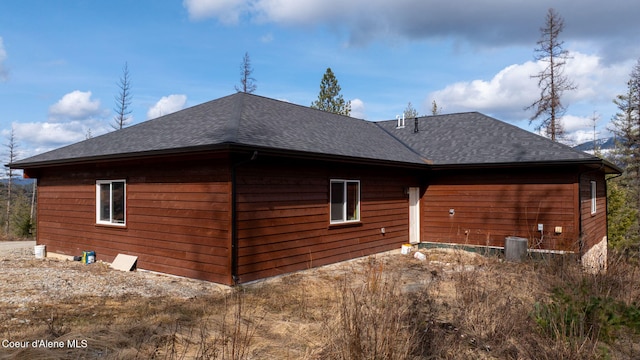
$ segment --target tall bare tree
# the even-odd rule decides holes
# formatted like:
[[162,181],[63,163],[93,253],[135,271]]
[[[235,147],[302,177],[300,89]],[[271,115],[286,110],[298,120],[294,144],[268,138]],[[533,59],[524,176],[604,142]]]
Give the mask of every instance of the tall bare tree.
[[121,129],[127,125],[130,120],[131,111],[129,107],[131,103],[132,96],[130,86],[130,77],[128,67],[128,63],[125,62],[122,75],[118,83],[118,86],[120,90],[118,94],[115,98],[115,102],[116,106],[114,110],[116,114],[111,125],[115,130]]
[[253,69],[251,65],[250,55],[246,51],[242,62],[240,66],[240,79],[241,87],[235,86],[236,91],[240,92],[249,93],[253,93],[257,89],[256,80],[252,77]]
[[[7,185],[7,198],[6,213],[5,234],[9,237],[10,231],[10,224],[12,204],[12,188],[14,172],[13,168],[6,166],[6,175],[8,176]],[[18,156],[18,147],[17,140],[15,134],[14,128],[12,127],[11,131],[7,138],[8,142],[4,145],[7,149],[8,162],[10,164],[16,161]]]
[[535,60],[548,64],[543,70],[532,78],[538,79],[538,86],[540,90],[540,98],[525,109],[532,109],[536,112],[530,119],[530,124],[539,118],[540,122],[536,127],[537,131],[542,129],[554,142],[565,133],[560,119],[567,109],[561,102],[561,95],[566,91],[576,89],[575,85],[565,76],[563,70],[567,59],[569,59],[568,51],[563,49],[564,42],[559,40],[560,34],[564,28],[564,19],[551,7],[547,13],[544,27],[540,28],[541,37],[537,44],[538,46],[535,50]]

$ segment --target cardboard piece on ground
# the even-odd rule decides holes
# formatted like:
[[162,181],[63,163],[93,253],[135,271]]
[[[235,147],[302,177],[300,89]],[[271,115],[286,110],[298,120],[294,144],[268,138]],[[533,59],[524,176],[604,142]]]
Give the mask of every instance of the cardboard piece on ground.
[[129,255],[122,254],[118,254],[114,260],[111,264],[110,267],[117,270],[126,271],[130,271],[135,269],[136,263],[138,257]]

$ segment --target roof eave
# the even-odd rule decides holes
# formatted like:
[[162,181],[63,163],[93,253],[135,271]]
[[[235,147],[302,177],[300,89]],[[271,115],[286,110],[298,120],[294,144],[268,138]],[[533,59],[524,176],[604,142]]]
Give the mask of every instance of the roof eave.
[[567,160],[545,161],[508,162],[484,163],[473,163],[451,164],[435,164],[431,166],[432,170],[450,170],[491,168],[515,168],[559,166],[580,165],[595,166],[602,169],[607,174],[618,174],[622,173],[622,169],[610,162],[606,160],[598,158],[592,158],[590,159],[573,159]]
[[172,155],[176,155],[209,151],[215,151],[228,149],[230,144],[218,144],[216,145],[190,147],[141,152],[110,154],[95,156],[72,158],[68,158],[55,160],[16,162],[5,165],[13,169],[29,169],[51,167],[67,165],[79,165],[100,162],[105,162],[123,160],[133,160],[154,157]]
[[228,142],[221,144],[204,146],[170,149],[155,151],[128,153],[114,154],[77,158],[29,162],[17,162],[6,165],[13,169],[32,169],[71,165],[81,165],[99,162],[110,162],[124,160],[135,160],[156,157],[182,155],[214,151],[257,151],[260,153],[275,156],[313,160],[328,161],[399,167],[408,168],[423,168],[432,162],[423,158],[421,162],[408,162],[393,160],[371,158],[352,156],[328,154],[280,149]]

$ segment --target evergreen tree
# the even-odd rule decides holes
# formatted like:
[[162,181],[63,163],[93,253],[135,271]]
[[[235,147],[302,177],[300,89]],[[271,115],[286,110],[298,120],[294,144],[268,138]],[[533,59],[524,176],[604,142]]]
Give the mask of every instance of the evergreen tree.
[[617,105],[618,111],[611,120],[611,130],[615,137],[616,148],[614,152],[615,162],[625,169],[625,173],[634,177],[638,171],[635,159],[639,158],[637,143],[638,139],[638,115],[634,108],[636,107],[634,98],[632,81],[627,82],[627,93],[619,95],[612,101]]
[[235,86],[236,91],[240,92],[249,93],[253,93],[257,89],[256,80],[250,75],[253,73],[253,69],[251,65],[251,61],[248,52],[246,52],[243,58],[243,60],[240,66],[240,75],[241,75],[240,79],[241,87]]
[[311,107],[325,111],[348,116],[350,115],[351,107],[350,101],[345,101],[343,97],[340,93],[341,89],[337,79],[331,69],[332,68],[327,68],[320,85],[320,92],[317,100],[312,103]]
[[612,119],[610,128],[616,139],[616,147],[613,154],[613,161],[624,169],[622,176],[609,182],[610,193],[609,206],[609,238],[612,246],[627,250],[634,247],[637,251],[640,244],[640,59],[631,72],[630,79],[627,83],[627,90],[625,94],[618,95],[614,101],[619,110]]
[[637,253],[639,249],[640,240],[638,232],[638,222],[637,220],[638,212],[633,203],[629,198],[629,191],[625,186],[621,178],[617,178],[608,180],[607,193],[608,242],[610,247],[617,250],[628,253],[632,251]]
[[531,76],[537,79],[541,97],[525,109],[532,109],[536,112],[530,119],[530,123],[540,118],[540,122],[536,129],[543,129],[548,137],[555,142],[563,135],[564,130],[560,120],[566,109],[560,100],[563,92],[577,88],[563,73],[563,69],[569,56],[567,51],[563,49],[564,42],[559,40],[559,36],[564,28],[564,19],[551,7],[547,13],[545,24],[541,29],[541,37],[537,44],[535,60],[548,64],[539,74]]

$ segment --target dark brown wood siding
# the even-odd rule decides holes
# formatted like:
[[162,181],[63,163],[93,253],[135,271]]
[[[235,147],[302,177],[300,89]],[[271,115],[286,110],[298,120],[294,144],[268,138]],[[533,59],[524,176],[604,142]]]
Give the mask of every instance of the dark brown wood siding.
[[[580,180],[580,207],[582,226],[582,253],[584,253],[603,240],[607,233],[607,218],[606,214],[607,210],[606,193],[606,186],[604,174],[600,171],[584,172]],[[591,209],[591,181],[596,181],[596,212],[592,214]]]
[[[398,248],[408,240],[408,197],[405,193],[405,187],[417,185],[417,178],[397,169],[328,164],[317,162],[292,162],[282,163],[263,159],[238,168],[238,268],[238,275],[241,282],[318,266]],[[356,224],[340,225],[330,225],[329,184],[331,179],[359,180],[361,187],[361,203],[360,222]]]
[[[230,264],[230,177],[228,160],[225,156],[194,159],[166,159],[161,162],[124,163],[44,169],[39,171],[38,242],[47,246],[47,251],[70,255],[81,255],[83,250],[94,250],[98,260],[111,262],[118,253],[138,256],[138,268],[229,284],[231,283]],[[126,227],[96,225],[96,180],[111,180],[126,179]]]
[[[576,206],[578,202],[577,177],[575,170],[525,170],[521,169],[499,170],[479,170],[435,172],[429,180],[421,205],[422,219],[421,225],[423,241],[489,246],[504,246],[505,236],[516,236],[528,238],[530,248],[578,251],[577,244],[579,230]],[[562,234],[555,233],[555,227],[562,227]],[[543,232],[538,231],[538,224],[543,224]]]

